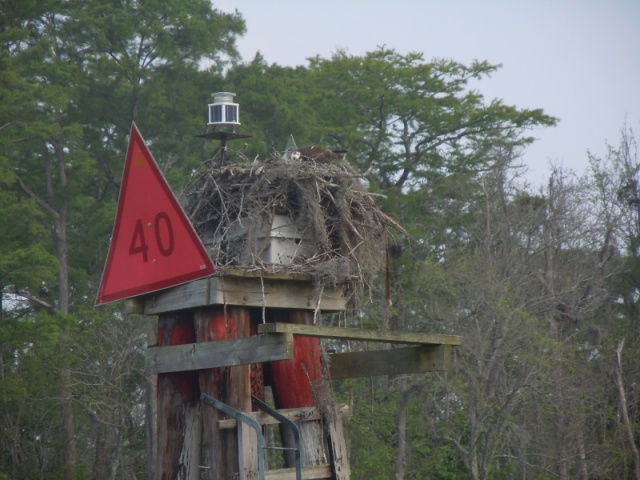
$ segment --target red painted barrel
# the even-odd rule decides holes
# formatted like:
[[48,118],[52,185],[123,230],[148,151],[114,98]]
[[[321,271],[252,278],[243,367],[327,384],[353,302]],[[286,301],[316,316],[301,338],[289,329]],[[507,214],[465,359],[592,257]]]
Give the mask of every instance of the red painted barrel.
[[316,405],[316,396],[322,377],[322,373],[318,340],[310,337],[294,337],[294,356],[292,360],[277,361],[271,363],[272,383],[272,390],[277,408],[295,408],[312,406]]
[[[320,350],[317,337],[294,337],[294,356],[292,360],[277,361],[270,363],[272,390],[277,408],[294,408],[316,406],[316,397],[319,393],[318,389],[321,389],[322,370]],[[310,324],[313,318],[310,312],[294,310],[289,312],[281,312],[273,317],[274,321],[285,321],[296,324]]]

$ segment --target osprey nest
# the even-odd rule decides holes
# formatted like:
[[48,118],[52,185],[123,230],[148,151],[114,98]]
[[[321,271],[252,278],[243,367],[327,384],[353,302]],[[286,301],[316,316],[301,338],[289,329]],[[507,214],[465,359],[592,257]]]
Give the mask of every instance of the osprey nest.
[[234,165],[212,168],[195,173],[191,184],[182,195],[183,206],[208,250],[219,273],[229,269],[260,270],[271,273],[304,273],[324,284],[345,284],[357,291],[384,267],[387,238],[393,230],[404,233],[402,227],[376,207],[372,194],[368,193],[362,182],[362,176],[344,159],[326,164],[305,158],[276,154],[265,161],[250,161],[238,153],[229,152]]

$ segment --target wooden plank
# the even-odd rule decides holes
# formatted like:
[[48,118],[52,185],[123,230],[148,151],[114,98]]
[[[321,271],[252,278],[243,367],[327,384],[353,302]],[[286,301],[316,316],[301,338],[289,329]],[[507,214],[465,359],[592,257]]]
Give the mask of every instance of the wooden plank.
[[[242,423],[238,427],[238,452],[239,468],[239,480],[256,480],[259,478],[258,457],[258,446],[256,432],[248,425]],[[265,453],[259,452],[262,456]]]
[[451,368],[452,356],[453,351],[451,345],[442,345],[442,351],[443,370],[448,370]]
[[453,335],[428,334],[400,332],[381,332],[373,330],[367,330],[348,328],[326,327],[322,327],[314,325],[307,325],[280,323],[266,323],[258,326],[258,333],[290,333],[294,335],[328,338],[377,342],[405,344],[434,345],[462,345],[462,337]]
[[208,305],[210,283],[208,278],[204,278],[154,293],[144,297],[145,301],[144,313],[147,315],[153,315],[161,313],[181,310],[201,306]]
[[[318,307],[318,292],[309,279],[299,280],[283,274],[278,277],[261,275],[224,275],[201,279],[154,293],[143,297],[138,297],[137,301],[144,301],[144,313],[148,315],[212,305],[222,305],[267,308],[288,308],[314,310]],[[320,310],[327,312],[343,311],[347,308],[342,288],[333,286],[326,286],[322,291]]]
[[[320,420],[322,417],[320,410],[316,407],[304,407],[300,408],[284,409],[277,411],[282,415],[291,420],[297,422]],[[268,425],[279,424],[279,421],[269,415],[265,412],[246,412],[245,414],[250,416],[256,420],[261,425]],[[236,428],[238,422],[234,419],[226,419],[224,420],[219,420],[218,423],[220,429]]]
[[[322,419],[322,412],[316,407],[301,407],[303,408],[282,409],[277,411],[282,415],[295,422],[316,421]],[[245,414],[251,417],[261,425],[275,425],[281,423],[267,413],[258,411],[260,412],[245,412]],[[233,419],[218,420],[219,429],[231,429],[237,427],[237,421]],[[352,414],[345,408],[347,404],[340,404],[336,407],[341,418],[347,416]]]
[[342,407],[334,405],[328,405],[324,407],[329,409],[330,413],[325,420],[329,437],[329,445],[335,480],[350,480],[351,476],[350,465],[347,445],[345,439],[343,429],[341,412]]
[[[252,410],[251,393],[251,369],[250,364],[228,367],[228,381],[224,394],[218,399],[239,411],[248,411]],[[236,338],[250,337],[251,331],[250,313],[248,309],[239,307],[229,308],[230,316],[226,323],[227,334]],[[239,472],[249,473],[253,471],[257,472],[257,455],[253,457],[248,453],[254,449],[245,441],[243,447],[243,452],[233,452],[232,449],[227,449],[226,465]],[[235,436],[237,442],[239,434],[239,429],[236,433],[228,431],[222,432],[227,441],[226,445],[232,445],[231,437]],[[232,478],[229,473],[219,472],[219,478]],[[220,369],[220,373],[224,379],[224,373]],[[242,454],[243,461],[238,460]]]
[[123,311],[127,314],[144,314],[144,297],[134,297],[130,298],[124,300],[124,306]]
[[[332,466],[324,464],[326,465],[320,465],[303,467],[302,472],[302,480],[311,480],[332,479],[333,477],[331,467]],[[296,474],[295,469],[291,468],[268,470],[265,473],[265,480],[296,480]]]
[[421,373],[446,370],[445,357],[450,356],[450,345],[424,345],[415,347],[395,348],[387,350],[379,350],[343,353],[334,354],[330,356],[330,378],[335,379],[390,375]]
[[200,480],[200,471],[199,467],[200,461],[200,448],[202,439],[201,404],[198,403],[193,406],[185,406],[185,434],[179,461],[179,463],[183,468],[179,469],[177,479],[182,480]]
[[[241,305],[241,306],[265,308],[281,308],[314,310],[318,305],[318,293],[311,282],[295,281],[265,278],[224,276],[211,278],[211,296],[209,300],[211,304]],[[320,306],[320,311],[343,311],[346,307],[342,289],[334,287],[326,287],[323,291]]]
[[225,269],[223,277],[236,277],[259,278],[279,280],[299,281],[308,282],[312,282],[312,277],[309,273],[295,272],[288,272],[284,271],[280,272],[268,272],[259,269],[248,271],[250,270],[234,269]]
[[[203,429],[202,438],[201,460],[199,464],[201,468],[201,480],[218,480],[224,470],[223,453],[226,450],[221,447],[226,442],[220,430],[216,428],[218,419],[222,417],[222,413],[216,409],[203,405],[202,416]],[[208,342],[228,338],[225,336],[216,336],[218,324],[229,324],[223,308],[213,308],[199,309],[194,312],[194,323],[196,334],[196,342]],[[204,369],[198,371],[200,392],[219,398],[221,394],[221,389],[217,380],[220,376],[217,369]]]
[[291,334],[284,333],[276,336],[268,335],[260,335],[251,337],[208,342],[192,343],[172,346],[152,347],[145,352],[145,367],[147,373],[162,373],[197,370],[250,364],[289,359],[293,358],[293,338]]

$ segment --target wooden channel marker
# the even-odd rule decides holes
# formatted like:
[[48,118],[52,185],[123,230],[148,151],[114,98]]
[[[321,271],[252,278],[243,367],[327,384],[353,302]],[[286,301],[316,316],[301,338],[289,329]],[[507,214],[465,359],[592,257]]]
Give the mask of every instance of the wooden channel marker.
[[[460,345],[461,337],[379,332],[311,326],[316,312],[342,311],[346,308],[342,291],[338,287],[324,289],[319,299],[309,276],[254,274],[235,272],[213,276],[216,270],[196,233],[170,189],[134,123],[132,127],[112,239],[95,305],[127,298],[129,312],[158,316],[157,346],[146,351],[146,372],[158,380],[149,410],[148,478],[191,480],[229,478],[256,479],[258,474],[256,442],[251,440],[253,434],[245,424],[230,425],[215,408],[204,408],[198,398],[203,392],[242,412],[252,412],[251,395],[264,398],[263,364],[268,371],[277,409],[288,409],[290,415],[309,415],[299,423],[304,464],[303,479],[349,480],[351,474],[338,406],[322,404],[323,379],[318,338],[333,338],[412,345],[404,348],[335,354],[331,357],[330,376],[334,378],[425,372],[446,369],[453,345]],[[266,480],[295,479],[294,469],[267,470]],[[283,435],[284,444],[292,447],[287,435]],[[320,424],[325,421],[328,437]],[[288,468],[293,461],[285,455]]]

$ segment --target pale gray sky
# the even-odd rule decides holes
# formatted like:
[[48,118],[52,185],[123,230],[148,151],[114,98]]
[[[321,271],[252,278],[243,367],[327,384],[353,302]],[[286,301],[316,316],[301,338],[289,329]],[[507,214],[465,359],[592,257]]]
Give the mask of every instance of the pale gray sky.
[[[360,55],[384,45],[404,54],[412,51],[423,52],[426,58],[448,58],[465,63],[476,59],[504,65],[497,73],[476,86],[488,98],[502,98],[506,103],[525,108],[540,108],[561,120],[557,127],[534,132],[539,140],[525,152],[524,159],[529,168],[529,179],[536,184],[544,181],[552,163],[561,164],[579,174],[587,169],[587,150],[598,155],[604,155],[606,142],[617,145],[620,130],[625,122],[640,135],[640,0],[295,0],[213,0],[214,7],[229,12],[237,9],[247,21],[247,32],[238,45],[243,59],[249,62],[259,50],[268,62],[288,66],[307,65],[306,58],[318,55],[328,57],[340,47],[355,55]],[[237,92],[237,102],[242,103],[242,92]]]

